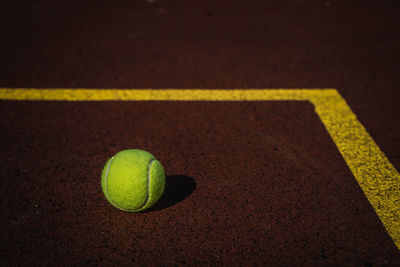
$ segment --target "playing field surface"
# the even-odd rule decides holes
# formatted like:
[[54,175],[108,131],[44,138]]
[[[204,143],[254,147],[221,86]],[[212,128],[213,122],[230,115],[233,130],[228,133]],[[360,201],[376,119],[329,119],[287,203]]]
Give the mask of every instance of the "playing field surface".
[[[105,1],[21,1],[0,4],[0,28],[2,35],[0,46],[0,262],[5,265],[167,265],[291,265],[400,265],[400,127],[398,121],[400,117],[400,53],[399,4],[393,1],[231,1],[161,1],[124,1],[116,3]],[[165,168],[167,185],[164,195],[154,207],[143,213],[128,213],[113,208],[105,199],[100,186],[101,172],[108,159],[119,151],[127,148],[140,148],[153,153]]]

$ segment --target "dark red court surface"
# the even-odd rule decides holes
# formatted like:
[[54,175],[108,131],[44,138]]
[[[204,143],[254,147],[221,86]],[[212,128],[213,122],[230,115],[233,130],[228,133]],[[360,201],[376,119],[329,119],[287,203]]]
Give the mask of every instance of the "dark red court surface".
[[[0,265],[168,265],[315,265],[400,265],[400,253],[366,198],[329,135],[309,102],[58,102],[0,101]],[[400,170],[400,107],[400,32],[399,5],[393,1],[164,1],[120,1],[116,4],[106,1],[38,1],[32,2],[17,1],[0,3],[0,87],[7,88],[244,88],[337,88],[372,137],[396,168]],[[126,148],[140,148],[150,151],[163,163],[167,176],[167,189],[157,206],[144,213],[128,213],[117,210],[106,202],[100,187],[100,175],[107,158]]]

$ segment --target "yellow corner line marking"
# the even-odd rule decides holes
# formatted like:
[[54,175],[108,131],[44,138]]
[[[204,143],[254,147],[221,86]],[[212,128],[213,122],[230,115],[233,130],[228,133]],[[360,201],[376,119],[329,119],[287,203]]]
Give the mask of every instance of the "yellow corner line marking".
[[0,100],[27,100],[86,101],[275,101],[309,101],[314,104],[317,113],[360,186],[396,245],[400,250],[400,175],[368,133],[336,89],[302,89],[234,90],[176,90],[172,89],[160,90],[131,90],[109,89],[14,89],[0,89]]

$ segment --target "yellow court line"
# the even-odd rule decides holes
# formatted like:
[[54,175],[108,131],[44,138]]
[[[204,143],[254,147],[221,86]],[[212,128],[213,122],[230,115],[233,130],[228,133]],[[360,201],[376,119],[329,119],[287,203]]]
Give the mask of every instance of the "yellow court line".
[[400,250],[400,175],[368,133],[336,89],[284,89],[252,90],[248,89],[242,90],[176,90],[172,89],[160,90],[149,90],[91,89],[0,89],[0,100],[36,100],[81,101],[279,101],[283,100],[288,101],[310,101],[315,107],[317,113],[357,181],[396,245]]

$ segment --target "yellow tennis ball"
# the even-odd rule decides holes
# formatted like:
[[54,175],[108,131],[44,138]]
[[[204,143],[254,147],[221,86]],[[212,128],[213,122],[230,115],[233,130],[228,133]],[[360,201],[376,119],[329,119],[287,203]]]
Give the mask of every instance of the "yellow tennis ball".
[[159,161],[150,153],[139,149],[130,149],[121,151],[108,160],[103,170],[101,180],[101,184],[103,192],[106,198],[112,205],[121,210],[131,212],[135,212],[142,211],[151,207],[157,202],[163,193],[165,185],[165,176],[163,167]]

